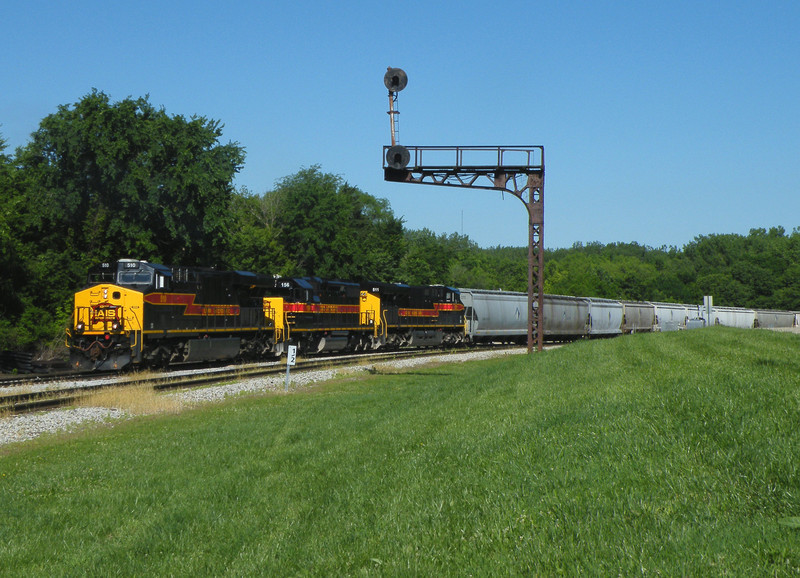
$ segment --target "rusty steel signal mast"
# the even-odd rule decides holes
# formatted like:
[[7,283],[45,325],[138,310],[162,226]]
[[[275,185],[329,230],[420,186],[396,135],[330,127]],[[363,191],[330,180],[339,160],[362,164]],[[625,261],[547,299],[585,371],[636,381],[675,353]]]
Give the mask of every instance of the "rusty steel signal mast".
[[529,221],[528,272],[528,353],[532,352],[535,344],[539,352],[543,347],[543,306],[544,292],[543,288],[544,162],[544,146],[403,146],[398,144],[397,93],[407,87],[408,77],[402,69],[389,67],[384,77],[384,83],[389,92],[389,112],[391,127],[391,146],[384,146],[384,177],[386,181],[495,190],[510,193],[522,201],[528,213]]

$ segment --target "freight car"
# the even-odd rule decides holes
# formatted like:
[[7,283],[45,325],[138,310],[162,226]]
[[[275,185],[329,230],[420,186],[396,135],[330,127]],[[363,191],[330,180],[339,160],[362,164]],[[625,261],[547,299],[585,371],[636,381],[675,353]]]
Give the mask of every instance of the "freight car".
[[588,333],[588,337],[606,337],[618,335],[622,333],[623,313],[624,308],[621,302],[608,299],[594,298],[589,298],[589,310]]
[[655,325],[655,309],[652,303],[628,301],[623,301],[623,319],[621,329],[622,333],[629,334],[643,332],[652,332]]
[[[728,307],[712,307],[710,313],[699,306],[672,303],[621,301],[595,298],[553,295],[545,294],[543,306],[543,336],[545,341],[564,341],[584,338],[612,336],[627,333],[681,330],[709,325],[721,325],[743,328],[758,327],[791,330],[800,325],[800,314],[790,311],[758,310]],[[527,334],[527,293],[492,291],[461,288],[460,293],[466,309],[467,342],[525,342]]]
[[462,343],[464,336],[464,309],[456,289],[440,286],[416,286],[324,280],[316,277],[276,279],[247,272],[166,266],[133,259],[102,263],[90,271],[88,286],[75,294],[73,318],[67,339],[73,369],[115,370],[131,365],[156,365],[236,358],[260,358],[280,355],[291,342],[305,352],[435,346]]
[[587,335],[589,326],[590,304],[589,299],[581,297],[554,295],[545,295],[543,306],[543,339],[547,341],[562,341],[578,339]]
[[466,330],[467,340],[472,343],[491,341],[515,343],[524,343],[527,337],[528,325],[528,318],[527,314],[528,300],[527,294],[523,293],[472,289],[459,289],[460,297],[465,308]]
[[720,307],[714,306],[713,311],[712,318],[708,320],[710,325],[720,325],[745,329],[750,329],[756,327],[756,311],[750,309],[727,307]]
[[[543,306],[543,337],[545,341],[566,341],[585,338],[608,337],[627,333],[650,332],[658,329],[657,312],[683,311],[685,317],[686,306],[626,301],[618,301],[606,299],[545,294]],[[467,339],[474,342],[505,341],[523,342],[522,336],[527,334],[527,293],[491,291],[460,288],[461,297],[466,307],[467,329]],[[513,319],[513,324],[498,326],[497,319]]]
[[[523,343],[527,340],[528,322],[527,310],[528,304],[527,293],[463,288],[459,288],[461,299],[465,306],[466,332],[467,341],[471,343],[503,342],[512,343]],[[562,341],[578,339],[587,335],[589,326],[590,300],[585,298],[555,295],[545,295],[543,306],[543,315],[544,319],[543,336],[546,341]]]
[[654,330],[659,331],[675,331],[685,329],[690,316],[690,308],[686,305],[671,303],[652,302],[654,308],[655,318]]
[[[527,313],[528,299],[527,293],[463,288],[458,289],[465,308],[467,342],[499,342],[523,343],[527,340],[528,320]],[[545,295],[543,306],[544,327],[543,336],[546,341],[568,341],[588,336],[590,331],[590,312],[591,300],[587,298],[556,295]],[[596,328],[600,331],[600,319]]]
[[759,328],[771,329],[788,330],[795,326],[796,322],[796,316],[795,312],[789,311],[763,310],[756,310],[756,326]]
[[[547,341],[566,341],[588,337],[600,337],[613,336],[622,333],[623,315],[623,304],[614,300],[545,294],[543,305],[543,338]],[[528,297],[526,293],[483,290],[460,288],[459,293],[464,304],[467,323],[467,340],[471,342],[510,342],[523,343],[527,338],[527,317]]]

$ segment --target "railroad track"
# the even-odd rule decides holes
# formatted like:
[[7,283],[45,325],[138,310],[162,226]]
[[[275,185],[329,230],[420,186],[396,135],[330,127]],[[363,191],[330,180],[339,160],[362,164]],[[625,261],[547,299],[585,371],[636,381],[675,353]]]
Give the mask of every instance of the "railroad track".
[[[88,395],[101,389],[115,387],[139,387],[146,386],[158,391],[204,387],[234,381],[240,381],[260,377],[285,375],[286,369],[285,363],[276,362],[272,363],[212,370],[202,373],[177,372],[137,378],[135,374],[111,380],[106,375],[94,382],[88,381],[68,387],[0,394],[0,413],[18,414],[72,405]],[[310,358],[300,359],[292,370],[294,374],[323,368],[327,369],[380,361],[447,355],[448,351],[436,350],[387,352],[318,359]],[[85,379],[77,374],[73,373],[67,376],[71,379]],[[456,354],[464,350],[450,350]],[[501,349],[495,346],[490,349]]]
[[10,374],[4,374],[0,375],[0,390],[27,385],[39,385],[71,379],[90,379],[93,377],[98,378],[102,377],[95,372],[60,371],[52,373],[30,373],[18,375]]

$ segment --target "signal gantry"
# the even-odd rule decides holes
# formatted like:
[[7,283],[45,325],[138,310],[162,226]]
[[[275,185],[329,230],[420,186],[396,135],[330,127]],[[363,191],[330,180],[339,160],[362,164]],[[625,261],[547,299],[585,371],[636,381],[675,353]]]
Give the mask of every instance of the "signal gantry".
[[528,213],[529,231],[528,262],[528,351],[533,352],[534,344],[539,352],[543,347],[543,333],[537,329],[543,327],[544,279],[544,246],[543,239],[544,217],[544,147],[540,145],[529,146],[404,146],[399,144],[397,94],[407,86],[408,77],[402,69],[389,67],[384,77],[384,84],[389,92],[389,112],[391,127],[391,146],[384,146],[383,163],[385,181],[494,190],[511,193],[523,203]]

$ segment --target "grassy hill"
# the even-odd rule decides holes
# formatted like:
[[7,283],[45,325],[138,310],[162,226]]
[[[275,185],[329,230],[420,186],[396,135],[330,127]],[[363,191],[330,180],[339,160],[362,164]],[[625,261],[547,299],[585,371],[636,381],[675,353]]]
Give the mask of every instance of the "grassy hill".
[[3,521],[0,525],[0,567],[5,574],[238,575],[455,574],[459,575],[556,574],[787,574],[800,572],[800,339],[793,335],[716,328],[579,343],[541,354],[342,379],[297,395],[247,398],[175,416],[142,418],[107,428],[16,446],[0,458]]

